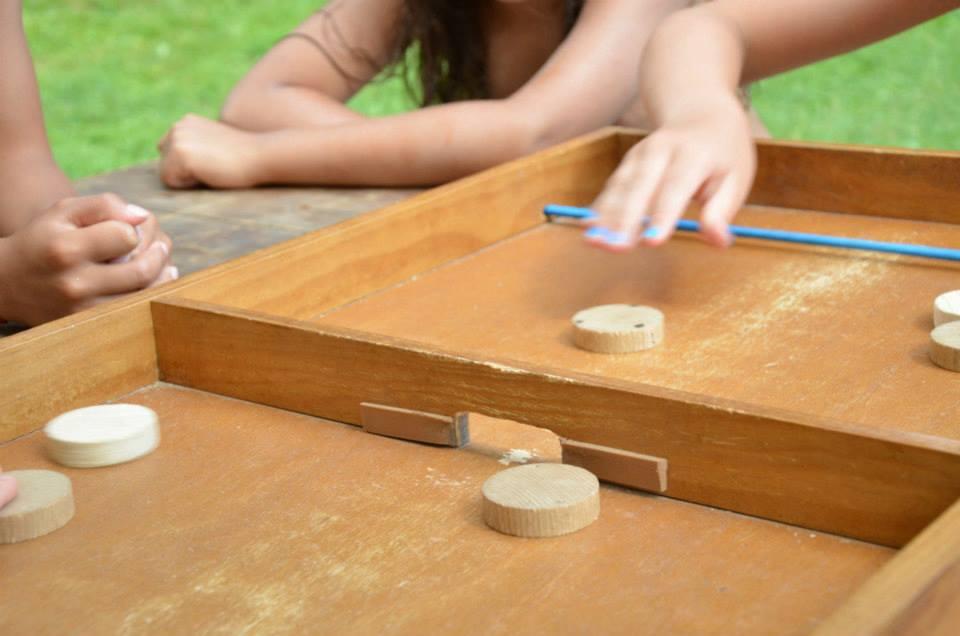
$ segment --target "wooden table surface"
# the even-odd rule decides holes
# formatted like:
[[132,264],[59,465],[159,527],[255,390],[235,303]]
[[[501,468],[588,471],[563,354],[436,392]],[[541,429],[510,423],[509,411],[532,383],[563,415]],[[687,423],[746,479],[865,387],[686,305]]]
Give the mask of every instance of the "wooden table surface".
[[526,450],[539,459],[557,461],[558,441],[549,431],[486,418],[472,428],[473,444],[464,450],[421,445],[367,434],[354,427],[165,384],[156,384],[122,400],[155,408],[161,420],[161,445],[155,453],[131,463],[100,469],[71,469],[54,465],[44,455],[39,431],[0,447],[0,463],[9,468],[51,468],[73,479],[78,514],[66,527],[33,541],[0,547],[0,634],[56,634],[68,629],[87,634],[404,633],[538,634],[542,633],[747,634],[804,634],[826,617],[894,553],[887,548],[665,498],[603,486],[600,520],[576,534],[550,539],[523,539],[499,534],[482,524],[480,488],[485,479],[505,467],[499,460],[511,447]]
[[[414,189],[362,188],[268,188],[240,191],[195,190],[175,191],[164,188],[153,162],[79,180],[75,185],[80,194],[114,193],[155,213],[163,229],[173,240],[173,262],[183,276],[354,217],[410,197],[421,190]],[[24,330],[20,325],[0,324],[0,338]]]
[[172,237],[174,245],[173,260],[182,276],[336,223],[407,198],[420,191],[413,189],[350,188],[268,188],[239,191],[192,190],[174,191],[166,189],[158,178],[155,164],[149,163],[81,180],[76,186],[82,194],[113,192],[155,213],[163,229]]

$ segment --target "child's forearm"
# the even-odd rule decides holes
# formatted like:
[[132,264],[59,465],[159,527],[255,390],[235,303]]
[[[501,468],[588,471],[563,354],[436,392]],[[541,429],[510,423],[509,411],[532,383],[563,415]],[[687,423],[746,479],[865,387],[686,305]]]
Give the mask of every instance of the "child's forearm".
[[230,95],[221,112],[221,120],[235,127],[252,132],[263,132],[294,128],[318,128],[362,121],[365,117],[326,95],[306,87],[279,84],[270,86],[253,85],[241,83]]
[[26,40],[22,27],[21,2],[0,2],[0,183],[4,184],[0,192],[0,236],[8,235],[23,225],[35,214],[47,208],[53,202],[72,193],[70,182],[56,164],[51,154],[44,126],[39,94]]
[[651,39],[641,66],[641,95],[654,124],[659,126],[673,120],[680,120],[710,109],[736,107],[738,101],[737,92],[746,49],[741,33],[736,24],[721,13],[698,10],[687,10],[673,15],[664,22]]
[[258,164],[255,170],[258,183],[303,183],[385,185],[425,185],[452,180],[528,153],[546,143],[536,112],[525,113],[508,107],[505,102],[465,102],[430,108],[402,115],[320,130],[289,130],[259,135]]

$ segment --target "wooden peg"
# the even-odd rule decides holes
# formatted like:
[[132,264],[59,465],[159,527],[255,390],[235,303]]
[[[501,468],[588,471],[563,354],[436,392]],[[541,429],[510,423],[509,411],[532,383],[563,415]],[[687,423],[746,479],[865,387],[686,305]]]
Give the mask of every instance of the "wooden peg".
[[509,468],[490,477],[483,485],[483,517],[486,524],[499,532],[520,537],[551,537],[572,533],[589,525],[599,517],[599,484],[597,478],[588,471],[578,467],[563,464],[539,463]]
[[960,371],[960,321],[943,323],[931,332],[930,341],[929,357],[934,363],[943,368],[953,371]]
[[640,490],[655,492],[665,492],[667,488],[667,459],[641,454],[609,447],[565,439],[561,439],[562,455],[563,463],[585,468],[596,475],[600,480]]
[[593,307],[579,312],[573,316],[574,340],[577,346],[586,350],[601,353],[630,353],[654,347],[662,341],[664,329],[664,314],[655,308],[638,305],[612,304]]
[[18,495],[0,510],[0,544],[21,542],[47,534],[65,525],[74,516],[74,501],[70,479],[61,473],[45,470],[18,470],[5,473],[18,481]]
[[960,320],[960,290],[943,293],[937,297],[934,302],[934,325],[939,326],[945,323]]
[[55,461],[65,466],[80,468],[103,467],[131,461],[148,454],[157,448],[159,441],[158,417],[154,411],[144,406],[132,404],[108,404],[73,410],[56,417],[45,426],[44,433],[48,455]]
[[455,447],[461,447],[469,443],[469,435],[468,414],[462,413],[454,417],[370,403],[361,403],[361,419],[363,430],[370,433],[412,441]]

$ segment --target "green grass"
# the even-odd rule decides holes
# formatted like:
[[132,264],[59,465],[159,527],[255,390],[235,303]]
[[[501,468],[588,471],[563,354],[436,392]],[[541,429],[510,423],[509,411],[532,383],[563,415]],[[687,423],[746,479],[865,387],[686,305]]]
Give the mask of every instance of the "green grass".
[[[187,1],[32,0],[26,3],[25,18],[41,85],[49,131],[56,156],[71,176],[78,177],[107,171],[155,157],[154,145],[171,123],[188,111],[214,116],[229,89],[278,38],[324,2],[320,0],[287,0],[275,3],[246,0]],[[753,88],[754,101],[774,135],[788,138],[938,148],[960,149],[960,87],[955,66],[960,56],[960,12],[954,12],[922,27],[859,52],[764,82]],[[354,99],[353,106],[371,115],[389,114],[407,109],[411,104],[396,80],[366,89]]]

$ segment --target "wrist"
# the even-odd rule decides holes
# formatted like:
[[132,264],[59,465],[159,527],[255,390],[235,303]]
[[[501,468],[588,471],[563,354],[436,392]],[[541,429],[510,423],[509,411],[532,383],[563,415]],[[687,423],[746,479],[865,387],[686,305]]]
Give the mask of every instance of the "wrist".
[[732,91],[726,88],[697,98],[688,100],[683,104],[661,109],[662,117],[654,111],[654,118],[658,125],[666,127],[694,121],[711,120],[734,123],[747,121],[747,108],[739,91]]
[[250,137],[250,148],[246,162],[246,176],[250,187],[277,183],[273,168],[274,162],[273,157],[276,145],[272,137],[278,133],[248,133]]

